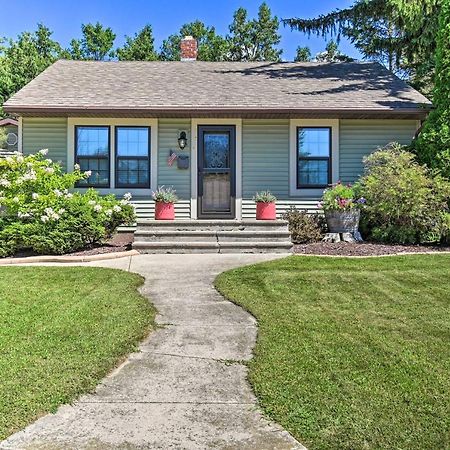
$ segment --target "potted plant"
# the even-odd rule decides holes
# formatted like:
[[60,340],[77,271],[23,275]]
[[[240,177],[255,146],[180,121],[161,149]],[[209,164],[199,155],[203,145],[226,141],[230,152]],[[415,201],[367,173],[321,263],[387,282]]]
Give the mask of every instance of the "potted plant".
[[155,220],[174,220],[175,216],[174,208],[174,204],[178,199],[176,195],[176,191],[171,187],[165,188],[164,186],[160,186],[157,190],[152,193],[153,200],[155,201]]
[[262,192],[257,192],[253,198],[256,204],[256,220],[276,220],[276,197],[269,191],[260,191]]
[[329,233],[357,233],[358,231],[360,216],[360,209],[366,202],[364,198],[357,195],[355,189],[349,184],[344,186],[340,181],[338,183],[325,190],[323,194],[322,201],[318,204],[324,211]]

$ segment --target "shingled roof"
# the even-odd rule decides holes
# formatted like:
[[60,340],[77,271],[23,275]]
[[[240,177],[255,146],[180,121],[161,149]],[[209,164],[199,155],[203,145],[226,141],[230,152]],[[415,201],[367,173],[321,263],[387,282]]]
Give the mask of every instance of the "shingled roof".
[[268,117],[352,117],[356,118],[375,117],[423,118],[432,105],[425,97],[377,63],[367,62],[332,63],[202,62],[105,62],[60,60],[47,69],[17,93],[4,104],[4,111],[27,115],[64,115],[94,116],[99,115],[140,117],[203,117],[207,116]]

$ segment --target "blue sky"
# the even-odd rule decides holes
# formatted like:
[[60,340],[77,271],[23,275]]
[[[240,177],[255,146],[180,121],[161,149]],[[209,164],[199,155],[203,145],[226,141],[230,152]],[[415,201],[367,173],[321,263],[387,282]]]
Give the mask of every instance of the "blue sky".
[[[255,16],[262,0],[227,0],[218,2],[201,0],[168,0],[164,1],[142,0],[39,0],[2,1],[1,14],[0,37],[14,37],[22,31],[35,29],[38,22],[44,23],[54,31],[54,38],[66,47],[71,38],[80,36],[81,23],[98,22],[111,27],[117,36],[116,44],[121,45],[125,35],[132,35],[148,23],[153,27],[156,47],[158,48],[165,37],[178,31],[182,24],[198,19],[210,26],[214,25],[220,34],[226,34],[234,11],[241,5],[248,10],[251,17]],[[337,8],[345,8],[352,4],[354,0],[266,0],[273,12],[280,18],[301,17],[313,17]],[[281,46],[284,50],[283,59],[292,60],[298,45],[309,46],[314,54],[324,49],[325,41],[321,38],[307,36],[282,26],[280,30],[282,37]],[[358,53],[349,42],[341,41],[341,50],[358,59]]]

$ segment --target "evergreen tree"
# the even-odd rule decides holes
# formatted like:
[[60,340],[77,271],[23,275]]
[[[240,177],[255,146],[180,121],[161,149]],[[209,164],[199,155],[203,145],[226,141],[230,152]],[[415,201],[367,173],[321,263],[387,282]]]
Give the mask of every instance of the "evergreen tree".
[[430,167],[440,170],[443,175],[450,178],[450,44],[450,2],[447,2],[442,5],[439,22],[439,31],[437,37],[436,68],[434,100],[435,109],[430,114],[414,146],[420,161],[426,164]]
[[98,22],[95,24],[82,24],[82,38],[78,40],[77,39],[73,39],[67,52],[72,59],[93,60],[104,60],[108,57],[113,57],[114,55],[113,46],[116,36],[110,27],[105,28]]
[[413,86],[425,93],[429,93],[432,86],[431,80],[433,75],[434,65],[434,59],[429,55],[435,55],[437,20],[442,3],[449,0],[422,0],[418,1],[402,0],[358,0],[349,8],[336,10],[312,19],[291,18],[283,21],[294,29],[310,34],[315,34],[321,36],[336,36],[338,41],[341,35],[348,38],[362,54],[364,58],[379,61],[395,73],[409,80]]
[[216,34],[215,27],[208,27],[202,22],[198,20],[197,21],[185,24],[181,28],[177,34],[170,35],[163,43],[161,48],[160,59],[168,61],[180,60],[180,44],[182,39],[186,36],[192,36],[197,40],[198,48],[198,60],[207,61],[221,61],[226,59],[228,51],[227,43],[224,38]]
[[325,51],[317,53],[315,57],[315,61],[320,62],[348,62],[354,60],[348,56],[344,54],[339,50],[338,45],[335,41],[331,40],[326,45]]
[[310,47],[304,47],[298,46],[296,50],[296,55],[294,61],[297,62],[307,62],[311,61],[311,52],[309,48]]
[[133,37],[126,36],[126,40],[122,48],[119,48],[115,51],[119,60],[138,61],[153,61],[158,59],[158,56],[154,48],[154,39],[151,25],[146,25],[142,30]]
[[229,59],[236,61],[279,61],[283,51],[275,47],[280,43],[281,37],[278,33],[279,25],[279,21],[276,16],[272,17],[270,8],[264,1],[259,8],[258,14],[258,18],[253,20],[247,20],[247,10],[243,8],[239,8],[234,14],[233,21],[229,28],[230,34],[227,38],[230,46],[230,50]]

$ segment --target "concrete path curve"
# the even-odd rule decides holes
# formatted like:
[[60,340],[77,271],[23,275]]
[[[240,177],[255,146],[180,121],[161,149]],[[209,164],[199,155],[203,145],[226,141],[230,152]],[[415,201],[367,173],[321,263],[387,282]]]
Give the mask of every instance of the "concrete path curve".
[[126,362],[98,386],[95,393],[83,396],[74,404],[60,407],[56,414],[45,416],[0,444],[1,449],[65,450],[96,449],[200,449],[208,448],[227,449],[305,449],[291,435],[262,416],[246,378],[246,366],[238,362],[250,359],[257,332],[255,319],[241,308],[223,299],[214,289],[212,283],[217,274],[230,268],[275,258],[280,255],[212,254],[208,255],[142,255],[116,260],[91,263],[86,265],[118,268],[142,274],[146,279],[142,292],[149,297],[159,312],[157,323],[165,326],[155,331],[141,346],[139,353],[132,354]]

